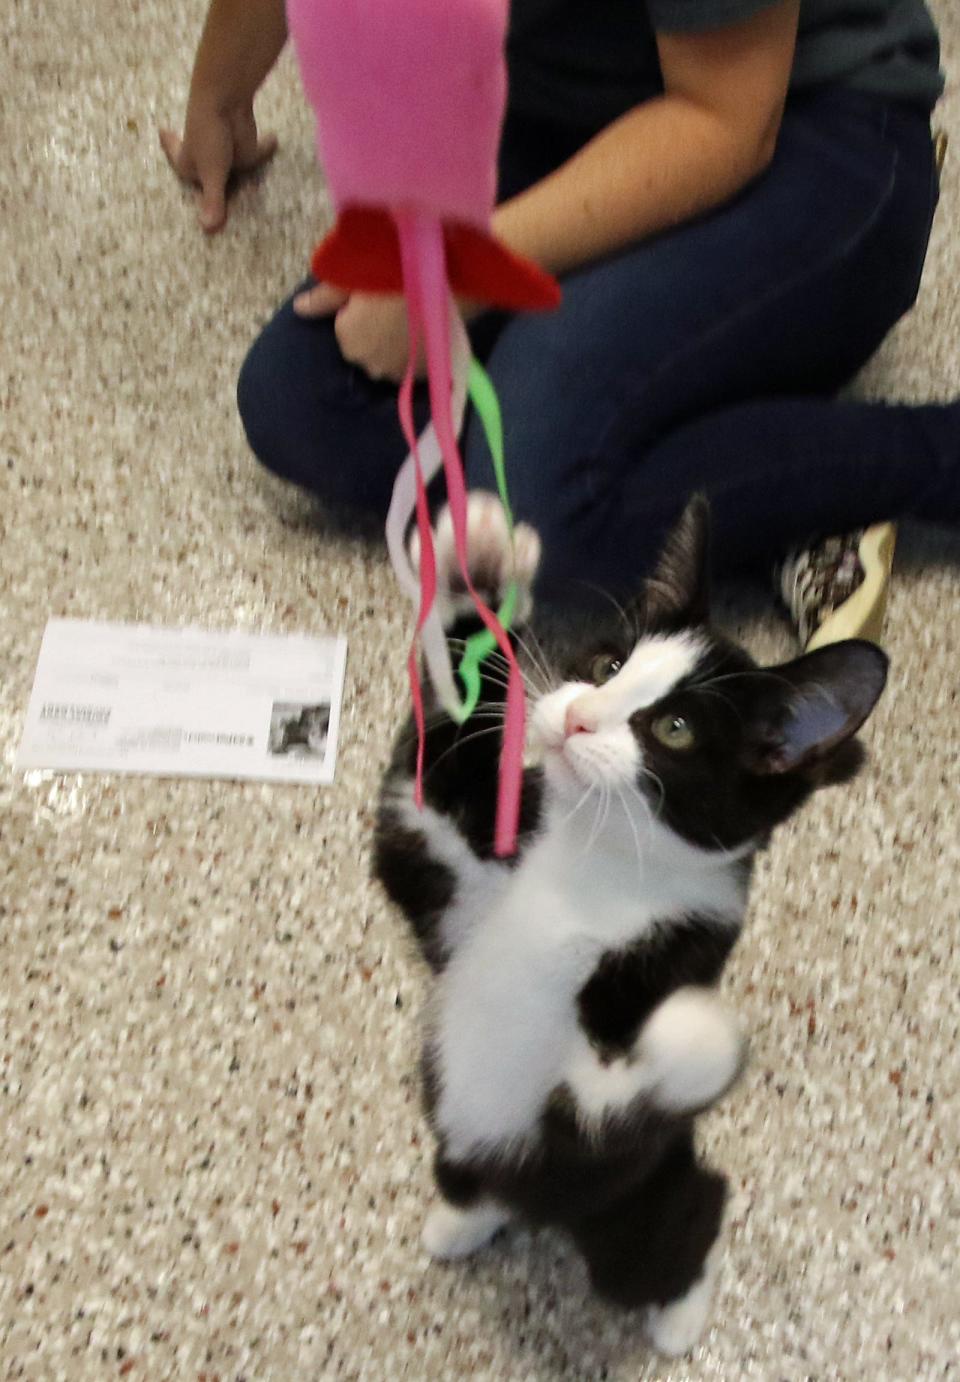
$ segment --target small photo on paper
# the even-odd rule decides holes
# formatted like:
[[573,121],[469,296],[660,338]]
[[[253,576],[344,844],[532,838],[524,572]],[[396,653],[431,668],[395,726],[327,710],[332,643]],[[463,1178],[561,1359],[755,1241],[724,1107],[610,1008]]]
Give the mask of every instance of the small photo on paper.
[[300,758],[323,759],[326,754],[330,723],[331,706],[329,700],[310,704],[287,702],[273,702],[268,747],[270,755]]

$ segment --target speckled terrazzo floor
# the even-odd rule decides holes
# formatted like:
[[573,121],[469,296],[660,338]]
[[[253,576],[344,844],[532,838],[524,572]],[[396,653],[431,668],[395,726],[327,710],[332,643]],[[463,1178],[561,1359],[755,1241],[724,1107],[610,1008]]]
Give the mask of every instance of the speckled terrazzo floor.
[[[283,151],[264,179],[239,194],[225,235],[204,242],[157,149],[156,124],[179,119],[201,4],[13,2],[0,34],[0,598],[3,776],[0,785],[0,1375],[18,1379],[437,1379],[911,1379],[955,1376],[958,1362],[960,863],[958,542],[913,534],[905,544],[889,622],[895,676],[871,733],[872,767],[853,789],[828,794],[778,841],[761,868],[748,931],[727,983],[753,1034],[752,1067],[735,1094],[707,1123],[704,1139],[737,1188],[713,1328],[694,1358],[668,1366],[649,1355],[634,1323],[589,1301],[579,1266],[557,1239],[517,1234],[465,1267],[433,1267],[417,1247],[429,1162],[412,1078],[421,977],[367,872],[370,806],[403,682],[400,661],[385,654],[404,629],[404,612],[380,556],[321,534],[308,506],[254,472],[233,411],[233,380],[251,331],[299,274],[322,207],[307,118],[286,60],[263,94],[264,126],[278,129]],[[351,654],[338,783],[332,790],[14,774],[12,760],[43,625],[50,614],[347,633]],[[953,82],[938,119],[955,137],[921,304],[867,375],[871,390],[921,399],[960,391],[960,18],[939,0]],[[761,617],[748,626],[753,647],[772,653],[783,636]]]

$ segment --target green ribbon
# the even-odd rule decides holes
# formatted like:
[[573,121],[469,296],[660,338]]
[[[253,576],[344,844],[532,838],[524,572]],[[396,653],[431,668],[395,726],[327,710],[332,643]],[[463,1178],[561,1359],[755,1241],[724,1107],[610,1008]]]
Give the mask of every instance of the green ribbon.
[[[507,488],[504,458],[502,416],[498,398],[492,382],[481,364],[472,357],[468,377],[468,396],[481,423],[492,460],[500,499],[505,513],[512,547],[514,524]],[[470,637],[465,646],[458,670],[466,692],[461,719],[466,720],[476,707],[481,691],[481,664],[497,647],[494,635],[485,628]],[[497,618],[505,631],[509,631],[516,608],[518,593],[515,582],[510,582],[497,613]]]

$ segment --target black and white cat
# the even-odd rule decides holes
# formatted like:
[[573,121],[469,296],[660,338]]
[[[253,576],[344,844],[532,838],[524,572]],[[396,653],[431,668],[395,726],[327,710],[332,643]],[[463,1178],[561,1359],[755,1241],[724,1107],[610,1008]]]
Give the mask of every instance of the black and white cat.
[[[514,1217],[567,1230],[585,1258],[594,1288],[610,1302],[643,1308],[650,1339],[664,1352],[681,1353],[694,1345],[708,1316],[726,1178],[700,1164],[693,1147],[693,1118],[734,1082],[743,1064],[744,1038],[713,989],[742,924],[753,855],[835,765],[882,692],[888,664],[882,651],[861,641],[834,645],[768,670],[707,626],[707,505],[695,498],[669,539],[656,570],[632,603],[600,619],[568,620],[543,643],[521,628],[515,639],[526,664],[531,762],[524,775],[519,853],[506,862],[493,854],[493,829],[505,677],[501,660],[487,663],[481,709],[463,728],[436,712],[428,723],[424,811],[413,803],[414,735],[407,725],[384,780],[374,870],[404,912],[435,979],[428,1008],[423,1060],[426,1109],[438,1145],[434,1170],[441,1198],[426,1220],[423,1243],[437,1258],[467,1255]],[[470,495],[468,533],[472,576],[492,604],[514,574],[522,589],[525,616],[540,546],[536,534],[520,524],[512,555],[503,512],[495,496]],[[450,517],[444,512],[435,533],[442,608],[451,640],[467,636],[475,626],[456,566]]]

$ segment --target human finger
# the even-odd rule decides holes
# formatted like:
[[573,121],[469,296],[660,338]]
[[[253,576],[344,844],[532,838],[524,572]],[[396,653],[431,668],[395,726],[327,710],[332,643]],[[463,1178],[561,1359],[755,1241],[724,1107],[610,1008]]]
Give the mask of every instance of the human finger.
[[184,151],[182,139],[172,130],[168,128],[160,128],[158,132],[160,145],[172,170],[180,180],[190,182],[195,181],[195,170],[189,157]]
[[293,300],[293,307],[296,314],[305,318],[312,318],[328,316],[337,311],[348,301],[349,295],[346,291],[327,283],[321,282],[299,293]]

